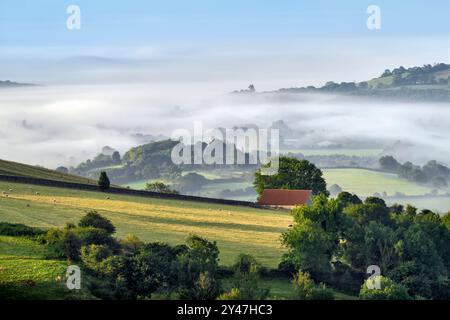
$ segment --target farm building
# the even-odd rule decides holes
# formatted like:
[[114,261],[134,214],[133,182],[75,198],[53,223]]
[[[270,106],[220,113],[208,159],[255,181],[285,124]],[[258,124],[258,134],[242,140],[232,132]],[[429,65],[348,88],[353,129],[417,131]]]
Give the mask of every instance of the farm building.
[[298,190],[276,189],[265,189],[261,195],[258,201],[259,205],[274,207],[280,207],[290,209],[298,205],[307,205],[311,204],[312,198],[312,190]]

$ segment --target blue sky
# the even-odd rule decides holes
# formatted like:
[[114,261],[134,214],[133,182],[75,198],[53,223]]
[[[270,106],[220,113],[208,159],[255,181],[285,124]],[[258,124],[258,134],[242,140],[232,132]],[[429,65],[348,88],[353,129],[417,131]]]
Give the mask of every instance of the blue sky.
[[[236,0],[175,0],[153,1],[135,0],[119,1],[79,0],[64,1],[58,0],[0,0],[0,45],[7,46],[115,45],[147,45],[152,42],[181,41],[220,41],[246,39],[296,38],[310,36],[341,36],[339,37],[430,35],[448,34],[450,30],[448,15],[450,11],[450,2],[442,0],[426,1],[365,1],[357,0],[331,1],[317,0],[313,1],[291,0],[278,1]],[[65,27],[66,9],[69,4],[78,4],[82,11],[82,30],[70,33]],[[367,16],[365,10],[369,4],[376,4],[382,8],[382,30],[376,34],[368,30],[365,25]]]
[[[192,81],[227,80],[237,78],[241,81],[266,82],[276,80],[280,85],[319,84],[330,79],[346,81],[361,80],[376,75],[382,70],[402,64],[406,66],[438,62],[449,62],[450,26],[448,19],[450,2],[443,0],[416,1],[358,0],[327,1],[284,0],[178,0],[150,1],[139,0],[117,1],[82,0],[0,0],[0,79],[45,82],[101,80],[114,78],[114,70],[131,79],[138,79],[140,70],[145,70],[148,77],[158,79],[181,78]],[[367,8],[371,3],[381,7],[382,30],[371,31],[366,28]],[[81,30],[69,31],[66,27],[67,14],[66,9],[71,3],[81,7]],[[60,76],[67,61],[78,70],[69,78]],[[89,76],[81,74],[84,69],[89,69]]]

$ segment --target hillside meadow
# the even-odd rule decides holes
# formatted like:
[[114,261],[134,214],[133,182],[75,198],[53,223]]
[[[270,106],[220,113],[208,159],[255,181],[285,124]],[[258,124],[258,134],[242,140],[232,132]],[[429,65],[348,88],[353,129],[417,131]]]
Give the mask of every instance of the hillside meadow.
[[43,228],[61,227],[69,222],[76,223],[86,210],[95,210],[112,221],[117,228],[117,237],[123,237],[131,233],[144,241],[159,241],[175,244],[183,243],[189,234],[197,234],[217,242],[221,253],[221,264],[230,265],[241,252],[253,255],[266,266],[276,267],[284,250],[280,242],[280,236],[292,222],[289,212],[185,201],[105,194],[101,192],[93,192],[0,182],[0,192],[12,189],[7,196],[0,197],[0,220],[12,223],[20,223],[31,226]]

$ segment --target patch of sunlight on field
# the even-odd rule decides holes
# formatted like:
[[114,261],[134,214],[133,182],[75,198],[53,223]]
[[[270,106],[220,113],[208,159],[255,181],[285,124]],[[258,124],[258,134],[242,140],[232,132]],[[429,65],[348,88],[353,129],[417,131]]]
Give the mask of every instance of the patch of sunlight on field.
[[334,184],[338,184],[343,190],[354,193],[360,196],[371,196],[375,193],[381,193],[386,192],[389,196],[393,196],[396,192],[400,192],[406,195],[423,195],[432,191],[428,188],[405,180],[400,179],[394,174],[385,173],[362,169],[324,169],[323,172],[328,187]]
[[[100,192],[86,192],[74,190],[65,190],[54,188],[33,186],[31,191],[28,186],[15,184],[13,192],[6,198],[0,196],[0,221],[5,221],[26,224],[39,227],[62,227],[67,222],[76,222],[88,210],[95,210],[110,219],[118,229],[118,236],[122,237],[128,234],[134,234],[146,241],[161,241],[173,244],[183,243],[189,234],[195,233],[218,243],[221,254],[221,263],[230,265],[240,253],[248,253],[254,255],[266,265],[271,266],[277,266],[284,251],[280,241],[280,236],[292,222],[292,218],[288,212],[257,209],[253,208],[186,201],[104,194]],[[37,190],[40,194],[36,195]]]

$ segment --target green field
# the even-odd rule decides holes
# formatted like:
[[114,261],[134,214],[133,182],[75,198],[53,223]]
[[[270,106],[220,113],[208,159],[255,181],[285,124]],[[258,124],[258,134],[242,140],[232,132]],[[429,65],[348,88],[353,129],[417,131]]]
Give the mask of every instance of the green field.
[[63,281],[67,266],[67,262],[55,260],[47,260],[46,257],[49,253],[46,247],[37,244],[31,240],[15,237],[0,236],[0,298],[7,299],[13,296],[16,298],[30,298],[51,299],[61,297],[66,294]]
[[161,241],[173,244],[183,243],[189,234],[196,234],[217,241],[221,254],[221,264],[230,265],[239,253],[250,253],[267,266],[274,267],[279,263],[283,250],[280,241],[280,236],[292,222],[289,212],[284,212],[214,204],[130,196],[112,195],[107,199],[105,193],[83,191],[0,182],[0,191],[14,189],[7,197],[0,197],[0,221],[19,223],[42,228],[61,227],[68,222],[76,223],[86,210],[93,209],[111,220],[117,228],[117,236],[122,237],[132,233],[145,241]]
[[328,187],[334,184],[338,184],[343,190],[354,193],[362,197],[371,196],[375,193],[381,193],[386,192],[389,196],[393,196],[397,191],[409,196],[423,195],[429,193],[432,189],[404,180],[400,179],[396,176],[398,175],[363,169],[324,169],[323,171],[324,177],[327,183]]
[[44,168],[36,166],[32,166],[4,160],[0,160],[0,175],[21,176],[45,179],[86,184],[97,184],[97,181],[69,174],[66,174]]

